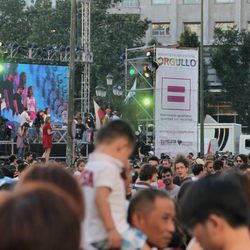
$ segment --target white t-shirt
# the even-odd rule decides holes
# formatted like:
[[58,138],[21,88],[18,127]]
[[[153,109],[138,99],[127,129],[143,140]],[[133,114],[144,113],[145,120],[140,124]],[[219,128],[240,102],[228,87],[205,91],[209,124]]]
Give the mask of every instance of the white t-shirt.
[[29,123],[31,120],[30,121],[30,117],[27,112],[28,111],[23,111],[20,116],[21,120],[21,124],[22,126],[25,122]]
[[85,204],[84,237],[85,243],[89,244],[107,239],[107,234],[105,228],[101,219],[98,212],[95,202],[96,188],[99,187],[107,187],[112,190],[109,197],[109,202],[113,219],[117,229],[120,234],[123,234],[129,227],[126,220],[127,216],[127,210],[125,194],[125,187],[123,179],[121,177],[122,168],[123,166],[121,162],[114,158],[108,155],[97,152],[91,154],[81,179],[83,189]]
[[37,111],[36,110],[36,101],[34,97],[27,97],[27,107],[28,111],[33,112]]

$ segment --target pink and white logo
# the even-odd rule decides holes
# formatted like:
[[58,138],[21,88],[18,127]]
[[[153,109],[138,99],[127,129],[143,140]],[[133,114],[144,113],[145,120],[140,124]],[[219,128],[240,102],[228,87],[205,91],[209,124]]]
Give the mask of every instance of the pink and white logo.
[[189,111],[191,108],[191,80],[189,79],[177,78],[169,78],[165,77],[167,78],[162,78],[162,109],[167,110],[182,110]]

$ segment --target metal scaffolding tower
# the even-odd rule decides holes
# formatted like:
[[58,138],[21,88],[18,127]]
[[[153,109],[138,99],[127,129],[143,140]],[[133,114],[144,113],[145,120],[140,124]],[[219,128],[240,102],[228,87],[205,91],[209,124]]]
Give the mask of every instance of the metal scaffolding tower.
[[90,66],[92,62],[93,64],[93,55],[91,52],[91,4],[91,0],[83,0],[81,1],[82,21],[82,30],[81,45],[83,49],[84,56],[83,73],[81,76],[81,114],[83,114],[83,112],[89,112],[90,108]]

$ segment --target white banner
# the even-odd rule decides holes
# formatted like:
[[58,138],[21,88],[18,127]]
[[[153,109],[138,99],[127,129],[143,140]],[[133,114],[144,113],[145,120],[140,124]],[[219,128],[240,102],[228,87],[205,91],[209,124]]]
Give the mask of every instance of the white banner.
[[155,102],[155,154],[159,157],[161,153],[165,153],[171,156],[175,156],[178,154],[186,154],[190,152],[197,154],[197,143],[198,137],[197,133],[198,111],[198,71],[199,67],[198,62],[198,51],[194,50],[184,50],[174,49],[158,48],[156,51],[156,58],[161,64],[157,70],[156,77]]

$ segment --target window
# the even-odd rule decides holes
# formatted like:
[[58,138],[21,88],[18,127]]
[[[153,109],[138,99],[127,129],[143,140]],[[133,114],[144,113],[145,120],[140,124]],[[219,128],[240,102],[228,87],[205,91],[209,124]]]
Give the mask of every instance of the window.
[[200,39],[201,31],[201,27],[200,23],[184,23],[184,30],[188,30],[192,32],[195,32]]
[[121,7],[129,8],[138,7],[139,5],[138,0],[122,0],[120,4]]
[[216,0],[216,3],[234,3],[234,0]]
[[201,2],[201,0],[183,0],[183,3],[186,4],[200,4]]
[[166,4],[170,4],[170,1],[172,0],[152,0],[152,5],[157,5]]
[[156,23],[152,24],[152,36],[165,36],[170,34],[170,23]]
[[216,22],[215,24],[215,28],[219,28],[225,31],[225,30],[229,30],[234,28],[235,27],[235,23],[233,22]]

